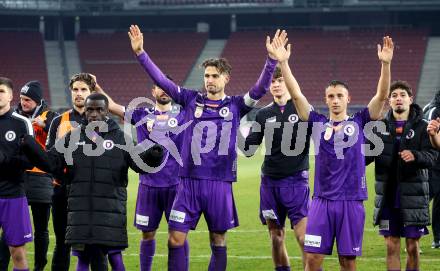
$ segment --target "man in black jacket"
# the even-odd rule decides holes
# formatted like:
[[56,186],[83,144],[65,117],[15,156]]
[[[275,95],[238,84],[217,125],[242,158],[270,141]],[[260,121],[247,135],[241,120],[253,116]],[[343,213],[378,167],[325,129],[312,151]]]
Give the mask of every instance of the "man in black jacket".
[[[50,208],[53,194],[52,177],[48,174],[35,167],[35,168],[26,171],[24,175],[24,181],[27,200],[31,208],[34,228],[34,271],[42,271],[47,263],[47,253],[49,242],[48,224],[50,215]],[[41,146],[45,146],[50,122],[59,114],[49,110],[47,105],[42,95],[42,87],[39,81],[30,81],[21,88],[20,95],[20,102],[16,108],[15,112],[27,118],[32,122],[35,138]],[[1,249],[0,254],[2,254],[0,258],[0,270],[7,270],[10,255],[8,249]],[[3,240],[1,245],[6,246]]]
[[429,196],[428,169],[436,164],[437,151],[431,146],[427,131],[427,123],[423,119],[423,111],[417,104],[413,104],[413,97],[411,88],[405,81],[396,81],[391,84],[389,102],[391,109],[382,121],[386,127],[386,131],[377,134],[384,144],[384,148],[381,154],[375,157],[370,157],[375,160],[376,196],[374,214],[374,224],[379,226],[379,233],[384,236],[387,248],[387,270],[400,270],[400,238],[404,237],[406,241],[407,259],[406,270],[419,270],[419,239],[428,232],[426,226],[430,224],[429,211]]
[[[0,77],[0,177],[0,227],[3,233],[4,240],[11,254],[14,267],[14,270],[29,270],[26,258],[26,253],[25,244],[32,241],[32,229],[27,199],[26,200],[23,176],[24,170],[32,168],[31,164],[25,162],[20,152],[20,138],[26,135],[30,137],[34,135],[31,123],[28,119],[14,112],[11,108],[12,95],[13,87],[12,82],[9,78]],[[2,257],[6,254],[2,252]]]
[[[430,182],[429,180],[430,188],[430,196],[433,201],[432,210],[432,231],[433,237],[432,248],[440,249],[440,160],[437,160],[436,164],[430,171]],[[433,99],[423,108],[424,114],[424,118],[429,121],[434,121],[438,118],[440,118],[440,90],[436,92],[436,93]],[[437,135],[438,129],[435,129],[433,135]]]
[[[158,166],[162,158],[162,148],[158,145],[151,143],[149,148],[143,145],[133,146],[129,138],[123,133],[115,122],[107,117],[108,111],[108,100],[104,95],[95,93],[88,96],[85,102],[85,112],[88,125],[73,130],[55,144],[55,148],[44,154],[32,140],[26,138],[23,146],[23,150],[32,162],[57,176],[66,174],[68,199],[68,222],[66,236],[66,242],[71,245],[78,260],[77,271],[88,270],[90,264],[93,270],[106,270],[106,262],[101,261],[95,262],[96,258],[101,259],[111,250],[124,248],[128,247],[127,233],[126,210],[128,174],[128,169],[131,168],[137,172],[148,172],[150,166]],[[148,165],[139,164],[146,161]]]
[[309,149],[311,128],[309,124],[300,120],[289,94],[280,68],[276,67],[270,87],[270,91],[274,98],[274,102],[259,110],[256,116],[256,126],[252,128],[245,142],[245,154],[252,155],[265,136],[266,153],[262,167],[260,194],[260,219],[263,224],[267,225],[272,241],[272,252],[275,270],[280,271],[291,270],[285,242],[285,221],[287,216],[290,221],[303,256],[303,264],[305,264],[304,257],[304,236],[306,227],[309,198],[308,171],[309,167]]

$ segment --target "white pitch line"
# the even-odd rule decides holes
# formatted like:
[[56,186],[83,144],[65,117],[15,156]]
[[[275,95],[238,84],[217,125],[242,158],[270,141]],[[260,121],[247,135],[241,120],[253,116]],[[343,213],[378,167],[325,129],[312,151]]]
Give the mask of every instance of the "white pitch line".
[[[235,234],[235,233],[244,234],[263,233],[265,233],[269,231],[266,229],[260,229],[262,230],[256,229],[252,229],[250,230],[228,230],[228,233]],[[189,231],[190,236],[191,235],[196,234],[206,234],[210,232],[207,230],[196,230],[194,231]],[[363,230],[366,232],[378,232],[378,229],[374,228],[367,228]],[[129,233],[128,231],[128,235],[141,235],[141,231],[136,231],[134,232],[130,231]],[[168,231],[157,231],[156,234],[168,234]],[[54,238],[55,237],[52,233],[50,236],[50,238]]]
[[[272,255],[249,256],[231,255],[226,256],[230,259],[247,260],[272,260]],[[366,262],[371,261],[384,262],[386,257],[369,257],[361,256],[356,258],[357,261],[362,261]],[[211,258],[211,255],[191,255],[190,258],[208,259]],[[431,259],[421,258],[420,261],[423,262],[431,262],[435,263],[440,262],[440,259]],[[139,257],[139,254],[135,253],[123,253],[123,256],[128,257]],[[338,257],[328,256],[324,260],[339,261]],[[155,254],[154,257],[161,258],[166,258],[169,256],[166,254]],[[302,258],[298,256],[290,256],[289,259],[296,260],[301,260]],[[48,252],[48,255],[53,255],[53,252]],[[33,255],[33,252],[28,252],[27,254]]]

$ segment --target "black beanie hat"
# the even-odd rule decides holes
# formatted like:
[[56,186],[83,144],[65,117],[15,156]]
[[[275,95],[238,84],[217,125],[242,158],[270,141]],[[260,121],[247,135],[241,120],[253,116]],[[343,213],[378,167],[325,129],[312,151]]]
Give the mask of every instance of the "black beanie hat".
[[23,86],[20,92],[20,94],[28,97],[35,101],[38,104],[40,104],[42,99],[42,88],[40,82],[36,81],[30,81]]

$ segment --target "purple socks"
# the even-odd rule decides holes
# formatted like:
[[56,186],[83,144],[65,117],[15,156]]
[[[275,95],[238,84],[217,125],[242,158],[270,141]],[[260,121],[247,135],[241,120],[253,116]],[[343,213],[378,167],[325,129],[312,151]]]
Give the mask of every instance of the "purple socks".
[[152,264],[155,253],[156,243],[154,239],[152,240],[141,240],[140,247],[140,263],[141,271],[151,271]]
[[226,270],[227,262],[227,249],[226,247],[214,246],[212,244],[211,249],[212,251],[210,263],[208,269],[208,271],[222,271]]
[[88,259],[80,255],[78,255],[78,259],[76,271],[88,271],[89,269],[89,263]]
[[108,255],[108,259],[112,268],[113,271],[125,271],[125,267],[123,262],[122,253],[120,252],[116,253],[113,253]]
[[188,261],[186,259],[185,246],[171,247],[169,245],[168,250],[168,271],[186,271],[188,270],[186,262]]

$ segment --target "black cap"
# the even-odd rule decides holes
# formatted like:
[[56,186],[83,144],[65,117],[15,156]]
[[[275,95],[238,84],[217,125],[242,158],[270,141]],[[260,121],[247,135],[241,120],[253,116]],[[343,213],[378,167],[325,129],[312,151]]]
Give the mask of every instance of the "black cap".
[[20,94],[28,97],[35,101],[38,104],[40,104],[42,99],[42,88],[40,82],[36,81],[30,81],[23,86],[20,92]]

